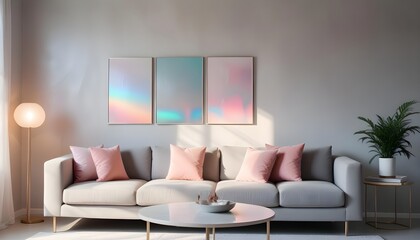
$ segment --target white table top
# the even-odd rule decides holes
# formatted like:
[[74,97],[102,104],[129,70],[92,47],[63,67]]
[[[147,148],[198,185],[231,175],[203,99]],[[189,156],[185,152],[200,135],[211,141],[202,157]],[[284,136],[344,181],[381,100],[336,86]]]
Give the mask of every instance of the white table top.
[[265,223],[273,218],[275,214],[273,210],[265,207],[250,204],[236,203],[235,207],[230,211],[225,213],[208,213],[200,210],[200,208],[195,202],[188,202],[184,203],[174,203],[151,206],[140,209],[139,214],[140,219],[148,222],[170,226],[184,227],[205,228],[213,228],[236,227],[252,225],[261,223]]

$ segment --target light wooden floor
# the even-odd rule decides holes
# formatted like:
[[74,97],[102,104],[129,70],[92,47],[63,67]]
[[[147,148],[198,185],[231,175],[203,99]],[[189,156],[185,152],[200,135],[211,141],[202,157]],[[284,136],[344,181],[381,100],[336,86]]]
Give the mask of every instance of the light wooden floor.
[[[102,230],[107,231],[111,230],[120,231],[145,231],[145,223],[142,221],[120,220],[77,219],[69,218],[59,218],[58,223],[58,231],[85,231],[89,230],[100,231]],[[278,233],[297,234],[309,233],[314,234],[336,235],[344,232],[344,223],[332,223],[326,222],[322,223],[312,222],[272,222],[271,227],[272,234]],[[412,228],[405,230],[378,230],[369,226],[362,222],[351,222],[349,226],[349,235],[379,235],[387,240],[416,240],[420,239],[420,219],[414,219]],[[21,240],[26,239],[39,232],[47,232],[51,231],[52,224],[51,218],[46,218],[44,223],[28,225],[18,222],[10,226],[6,229],[0,231],[0,240]],[[240,232],[242,233],[258,231],[265,232],[265,225],[256,225],[258,226],[226,229],[220,229],[217,231],[234,232]],[[193,229],[177,228],[160,226],[151,224],[153,231],[182,232],[196,232],[201,230]]]

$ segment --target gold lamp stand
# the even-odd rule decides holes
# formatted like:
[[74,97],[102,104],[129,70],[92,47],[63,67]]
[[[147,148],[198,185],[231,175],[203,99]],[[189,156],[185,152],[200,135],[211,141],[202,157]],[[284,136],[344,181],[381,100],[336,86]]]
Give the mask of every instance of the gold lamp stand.
[[31,224],[44,222],[44,218],[31,218],[31,211],[30,213],[31,205],[31,129],[29,126],[28,131],[28,146],[27,161],[27,165],[26,178],[27,176],[26,183],[26,218],[21,220],[21,223],[27,224]]
[[44,221],[43,218],[32,218],[31,215],[31,153],[31,128],[36,128],[42,125],[45,119],[45,112],[42,107],[38,104],[34,103],[22,103],[14,110],[14,118],[17,124],[21,127],[28,129],[28,144],[27,161],[26,184],[26,218],[20,221],[21,223],[28,224],[40,223]]

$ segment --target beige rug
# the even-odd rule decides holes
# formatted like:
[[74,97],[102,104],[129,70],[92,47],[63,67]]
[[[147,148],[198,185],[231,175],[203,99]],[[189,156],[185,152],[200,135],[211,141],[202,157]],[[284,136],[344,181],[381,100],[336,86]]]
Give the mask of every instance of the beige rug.
[[[134,232],[98,231],[69,231],[65,232],[54,233],[42,232],[36,234],[27,240],[116,240],[114,239],[123,240],[142,240],[146,239],[145,233]],[[279,234],[271,234],[271,240],[384,240],[379,236],[354,236],[334,235],[309,235]],[[151,240],[204,240],[205,238],[204,234],[194,233],[155,233],[151,232]],[[257,234],[223,233],[217,234],[216,232],[216,240],[264,240],[266,239],[264,234]]]

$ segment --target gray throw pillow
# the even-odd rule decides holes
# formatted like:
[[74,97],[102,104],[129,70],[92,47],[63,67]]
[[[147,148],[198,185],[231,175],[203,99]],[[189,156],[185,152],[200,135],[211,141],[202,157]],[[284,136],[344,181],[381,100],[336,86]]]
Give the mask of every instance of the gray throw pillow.
[[306,149],[303,151],[301,163],[301,170],[302,180],[321,180],[325,181],[332,182],[333,178],[333,167],[332,150],[332,146],[323,147],[311,149]]

